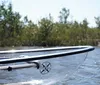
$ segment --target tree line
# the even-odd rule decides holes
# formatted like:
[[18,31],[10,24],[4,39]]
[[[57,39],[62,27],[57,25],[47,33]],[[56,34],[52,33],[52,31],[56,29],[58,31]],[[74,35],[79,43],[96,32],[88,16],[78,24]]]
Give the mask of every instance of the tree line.
[[85,19],[81,22],[80,23],[76,21],[70,22],[69,23],[68,18],[70,14],[70,10],[65,8],[62,8],[59,14],[59,20],[58,22],[54,22],[52,17],[50,13],[49,16],[41,19],[38,23],[39,24],[35,24],[25,16],[23,20],[21,18],[21,14],[20,16],[19,12],[15,12],[14,13],[13,8],[11,3],[7,5],[5,3],[1,3],[3,4],[0,4],[0,45],[1,47],[8,46],[61,46],[78,45],[98,45],[98,43],[100,39],[100,17],[95,17],[94,16],[97,27],[90,27],[89,28],[87,19]]

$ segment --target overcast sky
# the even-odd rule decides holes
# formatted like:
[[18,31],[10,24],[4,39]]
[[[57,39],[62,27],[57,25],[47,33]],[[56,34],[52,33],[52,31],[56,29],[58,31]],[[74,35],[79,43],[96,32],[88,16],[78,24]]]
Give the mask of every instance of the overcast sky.
[[54,21],[58,21],[59,19],[58,20],[59,13],[64,6],[66,9],[70,9],[70,15],[69,20],[78,20],[76,21],[80,22],[85,18],[87,18],[88,22],[90,23],[89,26],[95,26],[95,21],[94,17],[96,16],[100,16],[100,0],[10,0],[13,6],[13,10],[18,12],[23,16],[27,15],[29,19],[30,19],[34,22],[37,23],[37,21],[44,17],[48,17],[49,13],[51,13],[52,17],[53,15]]

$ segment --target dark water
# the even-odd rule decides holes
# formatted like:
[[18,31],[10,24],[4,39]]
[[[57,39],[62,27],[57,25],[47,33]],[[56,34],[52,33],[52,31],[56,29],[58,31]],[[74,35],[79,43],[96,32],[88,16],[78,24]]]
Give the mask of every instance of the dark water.
[[[87,53],[84,53],[71,56],[66,56],[62,58],[61,58],[42,60],[41,63],[45,61],[46,61],[50,62],[52,66],[51,70],[48,74],[42,75],[37,69],[32,67],[33,68],[29,68],[18,70],[14,70],[10,72],[1,70],[0,73],[0,85],[100,85],[100,48],[98,47],[97,46],[95,50],[88,53],[88,56]],[[50,53],[61,52],[61,51],[51,51],[47,52],[28,53],[18,54],[14,54],[4,55],[0,55],[2,57],[17,57],[21,55],[33,55],[46,54]],[[22,47],[21,49],[23,49]]]

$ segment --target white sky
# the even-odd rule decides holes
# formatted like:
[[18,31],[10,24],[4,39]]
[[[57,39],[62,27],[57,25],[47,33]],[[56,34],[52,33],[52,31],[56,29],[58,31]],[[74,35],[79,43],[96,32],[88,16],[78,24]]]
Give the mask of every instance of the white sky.
[[83,20],[85,18],[87,18],[88,22],[90,23],[89,26],[95,26],[95,21],[94,17],[100,16],[100,0],[10,0],[13,6],[13,10],[18,12],[23,16],[27,15],[29,19],[30,19],[34,22],[36,23],[39,20],[44,17],[48,17],[49,13],[51,13],[52,17],[53,15],[54,21],[58,21],[59,19],[58,20],[59,13],[64,6],[65,8],[70,9],[70,15],[69,20],[75,20],[79,22]]

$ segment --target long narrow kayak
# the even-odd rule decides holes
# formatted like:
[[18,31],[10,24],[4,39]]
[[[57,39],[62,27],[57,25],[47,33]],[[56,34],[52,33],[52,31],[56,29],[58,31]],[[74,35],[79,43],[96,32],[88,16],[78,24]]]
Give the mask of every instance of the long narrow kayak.
[[4,54],[17,53],[21,53],[32,52],[36,52],[49,51],[62,50],[69,50],[78,49],[82,49],[87,48],[91,50],[92,49],[94,49],[94,47],[90,46],[69,46],[67,47],[58,47],[44,48],[36,49],[32,49],[18,50],[12,50],[0,51],[0,54]]
[[[66,48],[66,51],[58,53],[48,54],[33,56],[26,57],[24,58],[25,57],[21,58],[16,58],[4,59],[0,60],[0,64],[14,63],[19,62],[25,62],[34,60],[38,60],[47,59],[61,57],[72,55],[82,53],[88,52],[94,50],[94,47],[90,46],[75,46],[77,47],[64,47],[64,50]],[[17,50],[19,51],[15,51],[15,53],[25,52],[23,51],[27,52],[30,52],[30,50],[25,50],[27,51],[23,50],[25,51],[21,50]],[[48,49],[50,48],[46,48],[46,50],[49,49],[47,50],[52,50],[56,49],[57,51],[57,48],[52,48]],[[8,52],[13,53],[11,51],[4,51],[0,53],[10,53]],[[63,49],[59,47],[58,47],[59,50]],[[74,49],[72,50],[67,50],[67,48],[70,49]],[[41,51],[45,50],[45,49],[41,49]],[[34,50],[31,50],[32,53]],[[75,50],[75,48],[76,48],[76,49]]]

